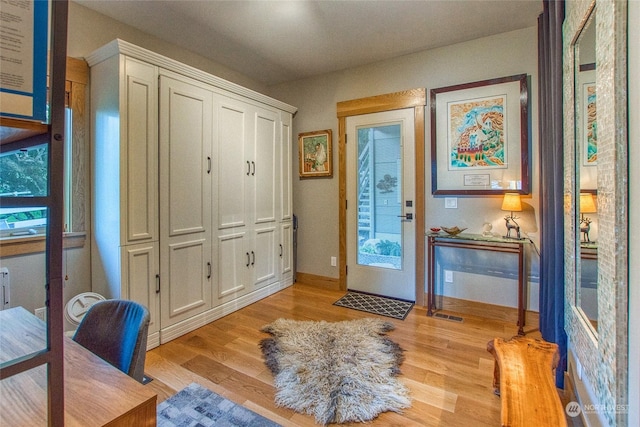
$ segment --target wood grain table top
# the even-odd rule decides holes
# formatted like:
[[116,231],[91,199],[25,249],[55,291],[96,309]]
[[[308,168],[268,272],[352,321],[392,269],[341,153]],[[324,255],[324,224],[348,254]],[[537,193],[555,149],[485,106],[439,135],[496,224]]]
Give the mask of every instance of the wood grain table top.
[[[156,394],[152,391],[75,342],[65,336],[64,341],[64,360],[65,426],[100,426],[131,425],[132,420],[136,420],[136,425],[147,426],[156,425]],[[0,381],[0,425],[22,426],[47,425],[47,371],[46,364]],[[2,363],[46,349],[46,324],[21,307],[0,311],[0,363]]]

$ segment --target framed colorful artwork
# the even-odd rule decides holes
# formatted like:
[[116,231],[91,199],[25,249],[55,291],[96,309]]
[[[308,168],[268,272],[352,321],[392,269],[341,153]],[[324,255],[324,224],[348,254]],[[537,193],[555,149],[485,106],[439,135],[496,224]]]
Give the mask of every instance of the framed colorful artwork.
[[596,77],[595,64],[585,64],[580,66],[580,70],[577,76],[577,82],[580,92],[576,94],[576,101],[578,104],[576,114],[580,126],[576,131],[576,135],[580,160],[579,169],[579,183],[581,192],[597,193],[597,160],[598,156],[597,111],[596,104],[597,100],[596,85]]
[[529,144],[528,89],[527,76],[523,74],[439,88],[431,90],[431,137],[432,195],[488,195],[508,192],[529,193]]
[[585,125],[583,140],[583,164],[586,166],[593,166],[597,165],[597,131],[596,108],[596,86],[595,81],[583,84],[583,109],[584,127]]
[[331,177],[333,168],[332,161],[332,130],[329,129],[325,130],[301,133],[299,135],[299,164],[300,178],[323,177]]

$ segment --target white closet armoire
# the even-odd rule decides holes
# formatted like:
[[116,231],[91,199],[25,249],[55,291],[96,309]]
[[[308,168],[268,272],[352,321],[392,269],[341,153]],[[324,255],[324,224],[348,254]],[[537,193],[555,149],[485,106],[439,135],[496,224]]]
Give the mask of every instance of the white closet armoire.
[[293,281],[293,238],[291,184],[293,162],[291,124],[294,107],[121,40],[114,40],[86,58],[91,68],[92,155],[92,289],[108,298],[132,299],[147,306],[151,314],[148,348],[153,348],[291,285]]

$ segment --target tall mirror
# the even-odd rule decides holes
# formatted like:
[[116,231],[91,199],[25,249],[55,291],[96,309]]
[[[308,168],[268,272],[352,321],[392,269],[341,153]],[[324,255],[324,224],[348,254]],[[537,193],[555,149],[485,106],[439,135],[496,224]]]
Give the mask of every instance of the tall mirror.
[[[584,414],[590,425],[627,425],[628,379],[628,274],[629,270],[627,222],[629,213],[627,202],[628,198],[627,69],[627,2],[612,0],[570,0],[565,3],[565,17],[563,27],[564,192],[565,198],[564,236],[565,246],[565,328],[568,337],[567,354],[567,375],[572,390],[578,390],[580,404],[593,404],[602,409],[597,413]],[[597,264],[597,278],[592,285],[583,286],[587,278],[595,273],[587,271],[589,261]],[[589,99],[597,96],[597,115],[593,104],[589,108]],[[598,93],[589,94],[589,82],[594,82]],[[597,307],[595,313],[591,311],[591,303]]]
[[596,47],[595,42],[596,14],[593,8],[574,44],[575,72],[575,142],[576,224],[578,224],[576,242],[576,307],[593,333],[597,334],[598,317],[597,260],[597,231],[598,226],[597,215],[597,157],[598,153],[597,136],[596,91]]

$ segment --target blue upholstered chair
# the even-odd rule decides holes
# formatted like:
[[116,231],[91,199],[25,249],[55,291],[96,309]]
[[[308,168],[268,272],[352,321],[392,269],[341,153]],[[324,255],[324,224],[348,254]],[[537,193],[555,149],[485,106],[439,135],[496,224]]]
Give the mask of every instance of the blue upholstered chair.
[[147,335],[150,316],[147,308],[136,302],[124,300],[107,300],[96,303],[91,307],[82,320],[72,340],[78,343],[138,381],[143,383],[144,373],[144,366],[146,355]]

